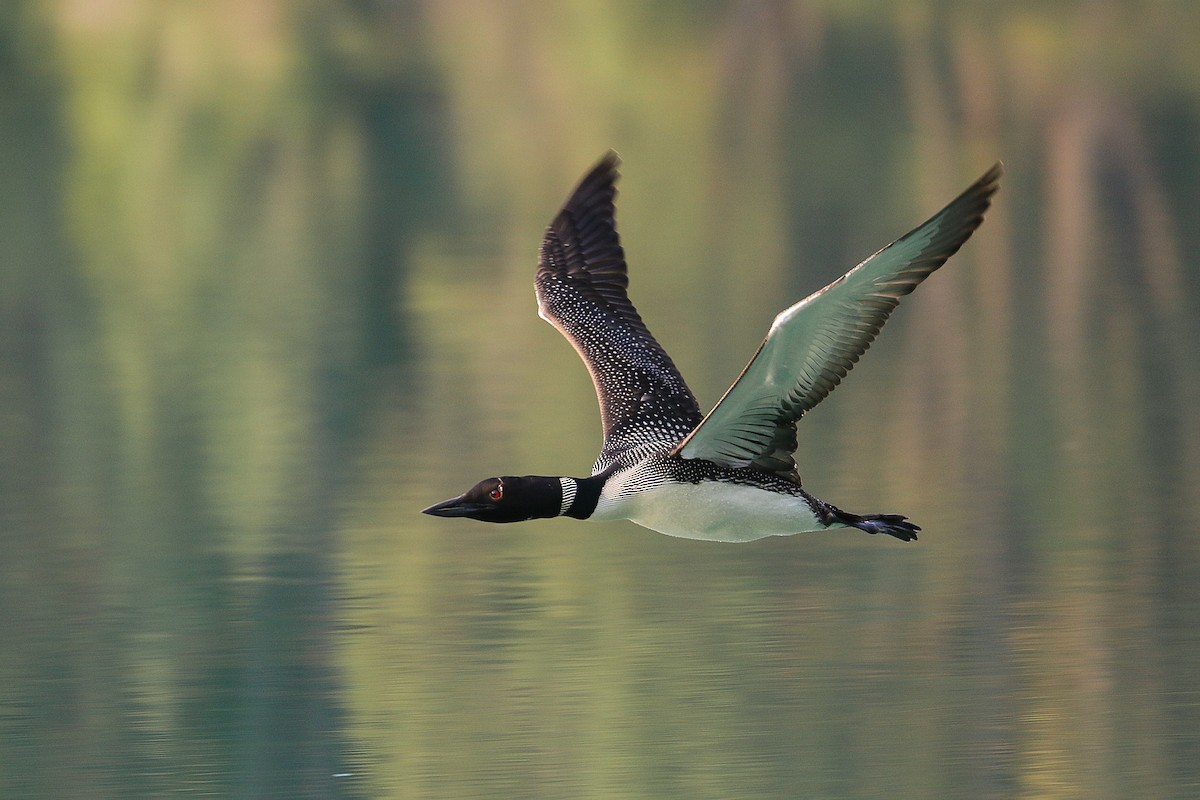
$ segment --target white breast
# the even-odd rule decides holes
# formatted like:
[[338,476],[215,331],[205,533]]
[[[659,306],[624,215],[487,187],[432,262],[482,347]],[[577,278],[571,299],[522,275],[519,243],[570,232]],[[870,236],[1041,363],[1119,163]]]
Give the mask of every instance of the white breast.
[[[627,519],[641,526],[669,535],[683,538],[730,542],[744,542],[771,536],[780,536],[827,529],[802,497],[770,492],[752,486],[712,481],[697,483],[665,483],[622,497],[619,486],[606,486],[592,519]],[[838,522],[830,527],[846,527]]]

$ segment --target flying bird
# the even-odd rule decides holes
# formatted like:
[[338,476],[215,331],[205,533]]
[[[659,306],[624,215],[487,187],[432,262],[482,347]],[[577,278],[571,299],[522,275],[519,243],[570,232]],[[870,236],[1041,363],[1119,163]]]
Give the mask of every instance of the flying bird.
[[427,514],[500,523],[565,516],[581,519],[624,519],[674,537],[732,542],[845,527],[914,541],[920,528],[900,514],[852,514],[809,494],[802,486],[793,455],[797,447],[797,422],[835,388],[868,347],[899,302],[961,247],[982,221],[1003,171],[999,162],[931,219],[872,255],[839,278],[779,314],[742,373],[706,417],[674,363],[652,335],[627,295],[627,266],[614,221],[619,159],[611,151],[585,176],[547,228],[540,249],[535,285],[540,316],[560,331],[580,355],[594,382],[602,420],[604,442],[589,477],[505,476],[487,478],[460,495],[422,510]]

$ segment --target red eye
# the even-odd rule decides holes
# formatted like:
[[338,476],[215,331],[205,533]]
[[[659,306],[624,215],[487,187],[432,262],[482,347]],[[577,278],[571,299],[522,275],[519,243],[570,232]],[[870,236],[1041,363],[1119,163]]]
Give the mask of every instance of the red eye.
[[490,491],[489,494],[490,499],[494,501],[499,501],[503,496],[503,489],[502,485],[498,485]]

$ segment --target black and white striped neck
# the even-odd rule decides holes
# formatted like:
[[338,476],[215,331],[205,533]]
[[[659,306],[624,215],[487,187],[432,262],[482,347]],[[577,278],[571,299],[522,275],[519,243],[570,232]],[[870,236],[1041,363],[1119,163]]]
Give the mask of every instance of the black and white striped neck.
[[593,514],[597,506],[604,485],[612,470],[587,478],[559,477],[561,491],[559,515],[582,519],[587,519]]

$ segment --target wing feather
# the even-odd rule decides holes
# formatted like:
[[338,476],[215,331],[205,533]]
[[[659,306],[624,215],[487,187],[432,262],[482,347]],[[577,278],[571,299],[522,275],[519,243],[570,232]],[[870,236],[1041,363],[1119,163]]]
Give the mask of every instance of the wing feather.
[[573,346],[589,370],[599,400],[605,441],[594,471],[599,473],[624,449],[651,441],[679,441],[702,420],[697,402],[669,356],[652,336],[627,296],[628,278],[624,254],[615,226],[615,188],[619,159],[611,151],[584,177],[547,229],[541,246],[535,283],[540,315],[558,329]]
[[719,403],[673,452],[685,458],[710,460],[733,467],[753,466],[799,482],[793,457],[796,445],[796,421],[833,391],[873,341],[899,301],[958,250],[980,224],[1003,171],[999,162],[931,219],[862,262],[840,278],[779,314],[755,355]]

